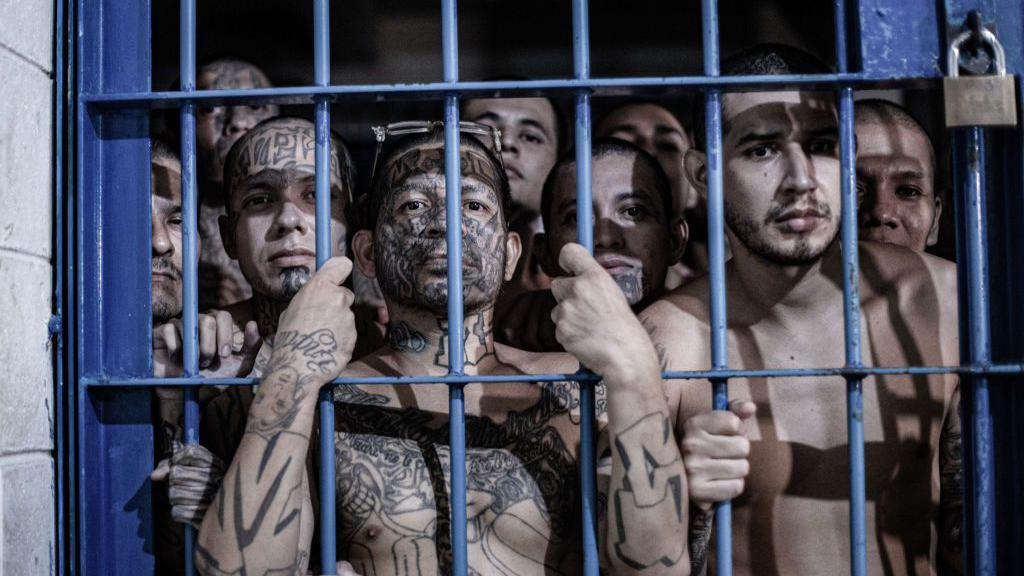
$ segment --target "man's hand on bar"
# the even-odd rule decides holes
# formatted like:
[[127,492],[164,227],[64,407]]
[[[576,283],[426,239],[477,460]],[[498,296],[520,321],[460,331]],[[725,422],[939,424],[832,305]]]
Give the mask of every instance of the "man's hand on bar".
[[[208,378],[222,378],[245,377],[251,372],[262,343],[256,323],[252,321],[248,322],[243,330],[236,326],[228,311],[212,310],[198,316],[197,322],[199,335],[197,351],[201,376]],[[153,360],[155,377],[178,377],[184,373],[183,366],[184,340],[182,320],[176,318],[153,329]]]
[[620,287],[586,250],[578,244],[567,244],[560,253],[559,266],[570,275],[553,280],[551,290],[559,304],[552,313],[558,341],[584,365],[602,376],[606,399],[608,424],[603,427],[597,443],[603,462],[598,468],[598,485],[608,503],[600,520],[603,563],[612,574],[657,574],[688,575],[690,571],[687,543],[688,513],[686,474],[673,431],[675,417],[667,403],[656,352],[645,329],[633,313]]
[[748,459],[750,448],[745,425],[756,413],[756,404],[746,400],[731,400],[728,411],[714,411],[689,418],[684,425],[684,436],[679,443],[687,473],[691,504],[705,511],[709,511],[714,503],[730,500],[740,495],[743,491],[746,477],[749,471]]

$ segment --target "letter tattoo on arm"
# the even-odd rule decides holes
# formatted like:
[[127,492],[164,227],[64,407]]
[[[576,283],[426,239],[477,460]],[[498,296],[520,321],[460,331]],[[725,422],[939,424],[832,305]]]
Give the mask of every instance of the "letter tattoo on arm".
[[[672,512],[669,520],[681,524],[685,522],[684,505],[685,484],[681,459],[676,446],[669,419],[660,412],[646,415],[614,438],[614,447],[622,463],[624,474],[617,489],[613,489],[610,505],[614,508],[616,534],[612,549],[621,562],[635,569],[643,569],[657,565],[672,566],[679,562],[686,551],[686,543],[680,539],[655,537],[649,516],[665,517],[663,505],[668,504]],[[660,438],[651,438],[651,430],[661,430]]]

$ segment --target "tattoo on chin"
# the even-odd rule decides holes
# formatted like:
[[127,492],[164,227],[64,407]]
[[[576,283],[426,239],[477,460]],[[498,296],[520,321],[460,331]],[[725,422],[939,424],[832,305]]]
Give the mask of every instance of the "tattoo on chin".
[[613,278],[620,288],[629,304],[633,306],[639,303],[643,300],[645,293],[645,283],[642,269],[637,268],[623,274],[613,276]]
[[281,273],[282,287],[282,300],[290,301],[309,280],[311,275],[308,267],[302,266],[284,268]]

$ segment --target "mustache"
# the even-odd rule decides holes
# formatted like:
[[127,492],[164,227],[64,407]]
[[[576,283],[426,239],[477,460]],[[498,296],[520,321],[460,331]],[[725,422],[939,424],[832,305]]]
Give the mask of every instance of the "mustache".
[[151,274],[169,274],[176,280],[180,280],[182,275],[181,270],[167,257],[162,257],[152,260]]
[[786,212],[797,208],[817,211],[823,219],[830,219],[832,215],[831,207],[826,203],[813,199],[809,199],[805,205],[801,205],[803,200],[802,198],[797,200],[783,205],[776,205],[771,207],[764,220],[765,225],[769,225],[781,216]]

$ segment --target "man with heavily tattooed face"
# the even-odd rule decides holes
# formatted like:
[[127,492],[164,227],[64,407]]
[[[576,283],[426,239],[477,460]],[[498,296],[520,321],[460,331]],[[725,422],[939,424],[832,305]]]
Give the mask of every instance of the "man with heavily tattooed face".
[[[787,91],[729,93],[721,97],[722,142],[721,157],[725,220],[733,256],[726,264],[727,330],[725,338],[729,368],[750,370],[818,368],[844,366],[844,265],[838,238],[841,208],[838,121],[834,92]],[[847,405],[847,382],[836,376],[812,378],[730,378],[731,410],[710,412],[712,387],[707,380],[669,381],[666,386],[671,406],[680,403],[682,446],[696,528],[691,556],[698,567],[705,561],[714,502],[731,499],[735,574],[837,574],[847,572],[850,560]],[[962,544],[962,488],[958,378],[953,374],[872,376],[862,380],[867,572],[874,574],[935,574],[944,561],[958,574]],[[949,262],[897,246],[867,242],[860,245],[860,324],[864,366],[959,365],[956,271]],[[640,313],[668,370],[702,370],[710,366],[711,327],[708,280],[699,279],[666,295]],[[816,74],[829,69],[808,54],[783,46],[760,46],[723,61],[723,75]],[[703,116],[695,122],[696,144],[686,155],[687,175],[700,194],[707,195],[709,157],[705,151]]]
[[[278,342],[251,410],[245,436],[200,532],[196,563],[205,574],[306,573],[314,522],[310,496],[316,483],[305,475],[318,389],[337,376],[445,375],[448,371],[446,233],[443,131],[394,139],[385,144],[370,190],[368,228],[355,233],[352,244],[356,262],[367,276],[379,278],[390,316],[388,344],[349,366],[354,330],[349,306],[353,295],[340,286],[353,266],[347,259],[332,260],[301,290],[280,320]],[[471,136],[463,134],[461,147],[464,334],[464,373],[474,376],[574,372],[582,363],[605,378],[598,388],[598,476],[602,562],[610,573],[688,574],[686,476],[672,430],[676,419],[665,400],[655,351],[614,280],[580,245],[565,246],[558,262],[567,275],[551,285],[559,305],[553,311],[559,342],[572,354],[532,354],[493,342],[493,308],[502,283],[510,277],[520,253],[519,237],[507,229],[508,183],[494,154]],[[469,573],[511,575],[580,573],[581,537],[577,464],[579,445],[579,387],[569,382],[491,384],[465,387],[467,462],[467,535]],[[336,507],[338,551],[358,574],[437,574],[451,571],[448,391],[443,385],[345,386],[335,388],[335,479],[337,501],[319,505]]]
[[[249,298],[253,293],[237,263],[226,254],[218,229],[218,218],[226,212],[226,192],[223,177],[225,160],[230,149],[239,138],[260,122],[278,114],[278,106],[270,104],[251,104],[253,105],[200,107],[196,112],[196,145],[199,186],[203,193],[199,214],[199,232],[203,242],[200,259],[199,294],[201,309],[226,306]],[[236,58],[227,57],[214,60],[198,67],[196,81],[198,90],[246,89],[265,88],[273,86],[266,74],[257,66]]]
[[[673,196],[669,181],[656,159],[634,144],[614,138],[601,138],[592,143],[592,189],[594,257],[618,284],[633,310],[638,312],[663,294],[668,268],[681,258],[687,240],[687,225],[680,212],[673,210]],[[576,240],[576,156],[570,153],[555,166],[545,182],[541,203],[545,232],[537,239],[543,267],[553,277],[563,276],[557,262],[562,247]],[[499,323],[505,341],[520,348],[537,351],[560,351],[549,314],[556,304],[550,290],[539,290],[520,295]]]

